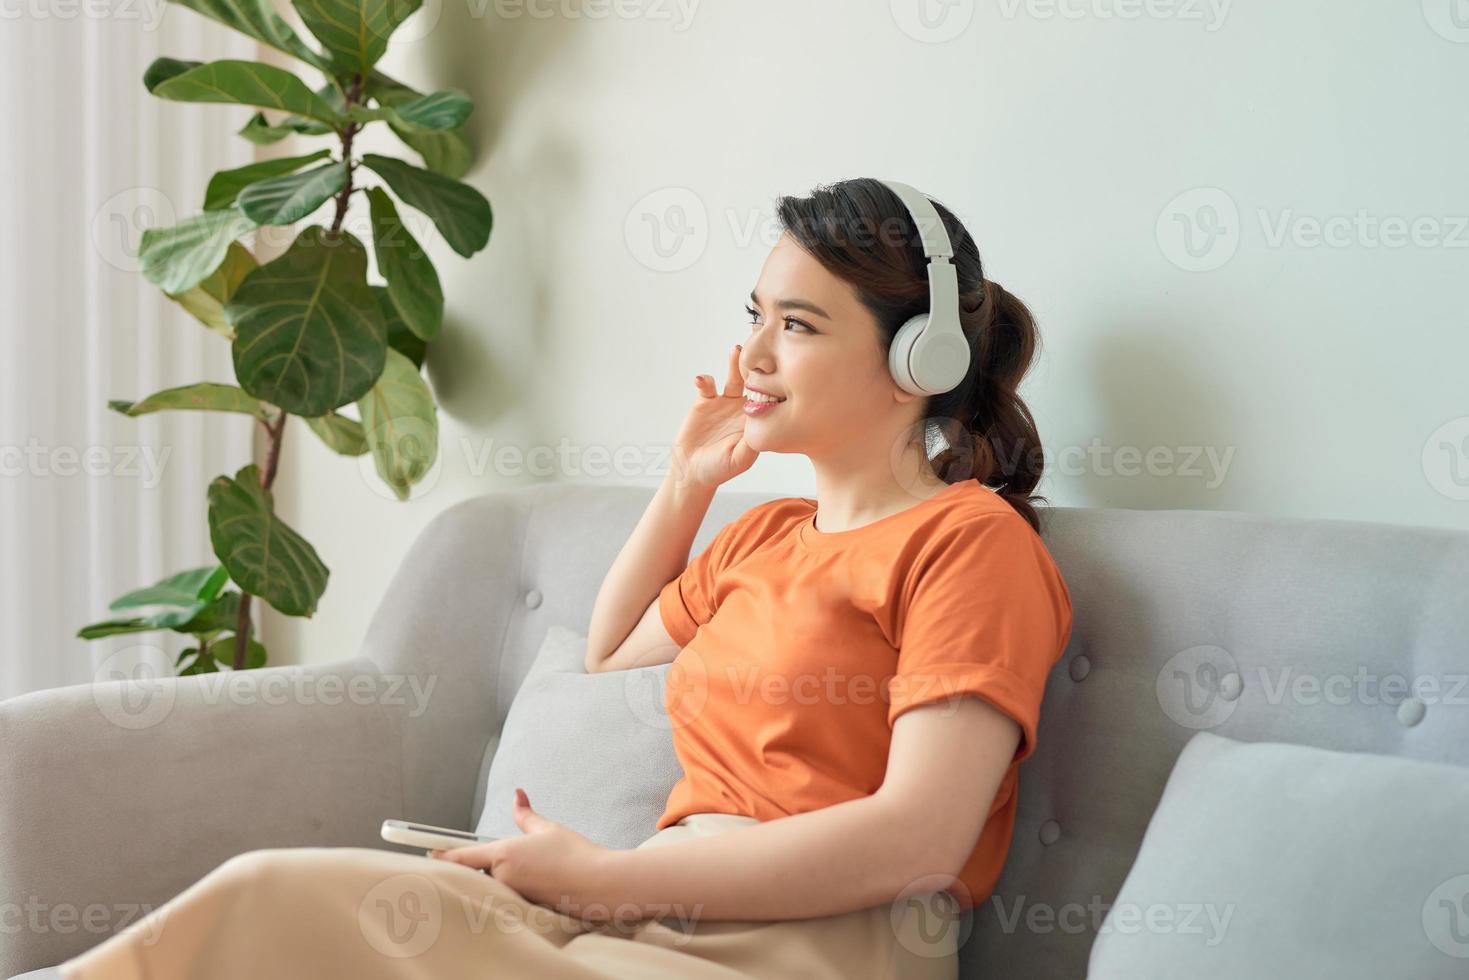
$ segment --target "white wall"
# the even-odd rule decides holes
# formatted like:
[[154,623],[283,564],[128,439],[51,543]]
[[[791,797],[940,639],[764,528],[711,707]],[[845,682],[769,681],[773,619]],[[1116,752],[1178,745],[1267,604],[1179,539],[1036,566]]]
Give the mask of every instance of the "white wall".
[[[483,155],[467,179],[491,198],[496,220],[488,249],[467,261],[431,241],[448,299],[448,325],[427,366],[442,407],[441,468],[432,487],[405,505],[381,495],[353,461],[331,456],[299,425],[289,431],[278,485],[282,507],[332,567],[331,587],[313,621],[270,619],[276,661],[352,655],[397,563],[424,522],[458,499],[535,477],[477,455],[504,446],[588,449],[634,447],[635,469],[602,476],[560,466],[542,477],[655,485],[700,371],[722,378],[725,352],[747,332],[742,306],[768,248],[773,198],[848,176],[890,176],[913,183],[953,207],[974,229],[988,273],[1033,305],[1045,348],[1025,391],[1058,471],[1041,487],[1055,505],[1246,510],[1282,515],[1469,527],[1469,339],[1464,290],[1469,261],[1469,29],[1449,18],[1449,1],[1245,3],[1003,0],[952,3],[931,32],[916,21],[916,3],[698,3],[623,0],[630,17],[591,17],[609,9],[536,0],[429,3],[413,26],[424,38],[395,46],[387,66],[424,87],[464,87],[478,100],[471,128]],[[730,489],[809,495],[815,491],[804,457],[764,457]],[[659,270],[643,214],[671,226],[680,205],[695,231]],[[1311,224],[1345,216],[1346,245],[1312,243]],[[1406,244],[1387,246],[1363,225],[1397,221]],[[1135,447],[1139,475],[1118,475],[1118,448]],[[1199,237],[1213,207],[1223,234]],[[1192,221],[1194,256],[1180,233]],[[1150,450],[1162,473],[1141,468]]]

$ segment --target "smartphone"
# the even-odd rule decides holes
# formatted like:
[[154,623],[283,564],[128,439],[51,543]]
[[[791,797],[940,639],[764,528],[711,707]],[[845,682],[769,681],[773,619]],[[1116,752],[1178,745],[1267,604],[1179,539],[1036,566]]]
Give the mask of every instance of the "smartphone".
[[496,838],[453,829],[415,823],[388,818],[382,824],[381,835],[385,841],[429,849],[449,849],[472,844],[493,842]]

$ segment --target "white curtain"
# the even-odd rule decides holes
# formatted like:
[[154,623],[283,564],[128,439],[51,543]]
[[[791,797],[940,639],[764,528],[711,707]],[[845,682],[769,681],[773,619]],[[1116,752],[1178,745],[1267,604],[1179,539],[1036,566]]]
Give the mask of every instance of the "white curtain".
[[138,5],[7,4],[0,30],[0,295],[4,313],[0,329],[0,698],[123,672],[134,676],[168,674],[185,638],[156,631],[85,642],[75,636],[80,626],[115,616],[106,607],[115,597],[181,570],[212,563],[204,497],[210,480],[252,460],[255,422],[247,416],[179,411],[128,418],[106,407],[109,399],[138,400],[161,389],[204,380],[233,382],[229,344],[175,305],[137,271],[136,250],[142,228],[170,224],[200,211],[209,175],[254,160],[254,146],[234,134],[251,114],[248,108],[163,101],[146,93],[141,76],[153,58],[164,55],[187,60],[258,59],[255,42],[185,8],[150,0]]

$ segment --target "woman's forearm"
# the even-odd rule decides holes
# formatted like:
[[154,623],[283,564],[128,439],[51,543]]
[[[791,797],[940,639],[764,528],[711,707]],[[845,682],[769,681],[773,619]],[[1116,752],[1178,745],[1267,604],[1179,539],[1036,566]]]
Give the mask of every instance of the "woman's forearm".
[[665,915],[670,907],[680,909],[682,916],[698,919],[775,920],[826,916],[887,903],[909,893],[940,890],[952,882],[952,872],[926,866],[930,862],[920,829],[912,826],[912,817],[882,797],[870,796],[705,837],[646,848],[608,852],[602,887],[612,908],[635,906],[648,915]]
[[610,568],[596,598],[588,626],[588,662],[609,656],[627,637],[660,590],[687,567],[691,547],[715,493],[715,487],[688,484],[680,480],[673,470],[662,482],[637,525]]

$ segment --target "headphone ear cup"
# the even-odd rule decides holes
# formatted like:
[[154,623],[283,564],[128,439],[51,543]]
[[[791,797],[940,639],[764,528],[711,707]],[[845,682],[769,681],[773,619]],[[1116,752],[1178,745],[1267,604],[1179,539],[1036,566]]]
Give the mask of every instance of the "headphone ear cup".
[[895,382],[904,390],[912,394],[921,396],[928,394],[913,376],[909,368],[912,349],[927,323],[928,318],[927,314],[921,314],[911,318],[902,325],[895,335],[889,349],[889,368]]

